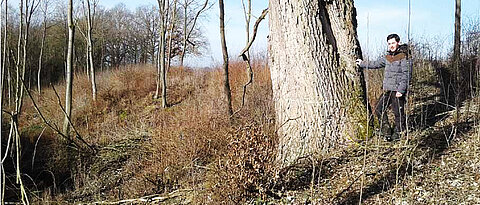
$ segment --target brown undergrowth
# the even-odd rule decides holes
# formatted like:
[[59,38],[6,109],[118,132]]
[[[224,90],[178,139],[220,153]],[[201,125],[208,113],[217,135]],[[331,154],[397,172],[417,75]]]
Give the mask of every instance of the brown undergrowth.
[[[234,109],[236,113],[232,118],[228,117],[223,92],[223,72],[219,69],[208,69],[200,70],[174,67],[169,71],[167,94],[168,108],[161,108],[161,101],[154,99],[156,70],[150,65],[127,66],[97,74],[98,84],[98,94],[96,103],[92,101],[89,81],[85,75],[79,74],[74,78],[73,124],[84,140],[97,149],[97,154],[87,153],[67,145],[48,128],[39,140],[39,132],[45,127],[33,108],[31,99],[26,101],[24,114],[21,120],[21,126],[24,130],[33,129],[35,131],[25,132],[23,137],[32,142],[39,141],[42,146],[37,149],[49,150],[41,154],[42,172],[48,172],[52,180],[48,180],[43,188],[35,188],[32,198],[37,202],[42,203],[56,201],[62,203],[111,201],[177,192],[173,200],[196,203],[230,203],[258,195],[263,190],[272,168],[272,162],[276,140],[269,68],[265,66],[264,61],[254,61],[255,82],[247,88],[246,105],[241,107],[243,85],[247,80],[244,63],[240,62],[233,63],[230,68],[230,75]],[[40,96],[37,92],[33,98],[46,118],[60,128],[63,121],[63,113],[59,108],[57,96],[50,87],[44,89]],[[61,84],[55,86],[63,104],[64,89]]]

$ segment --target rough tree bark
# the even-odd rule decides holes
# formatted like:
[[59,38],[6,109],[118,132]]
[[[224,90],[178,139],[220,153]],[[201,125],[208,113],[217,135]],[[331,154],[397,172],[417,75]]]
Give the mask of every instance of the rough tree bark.
[[73,50],[75,30],[75,26],[73,22],[73,0],[68,0],[68,11],[67,15],[68,27],[68,47],[66,63],[66,92],[65,113],[65,117],[63,127],[63,131],[66,136],[69,136],[69,131],[70,127],[69,122],[69,118],[71,118],[72,98],[73,76]]
[[356,68],[355,59],[361,55],[356,29],[356,11],[352,0],[313,1],[307,0],[287,1],[270,1],[269,27],[270,31],[269,44],[269,64],[271,68],[271,74],[277,121],[278,125],[279,143],[276,163],[283,167],[293,164],[297,159],[307,156],[317,156],[347,143],[351,139],[367,137],[367,109],[363,73]]
[[227,99],[228,107],[228,112],[229,116],[232,116],[233,112],[232,105],[231,92],[229,80],[229,72],[228,63],[229,65],[228,53],[225,36],[224,21],[224,4],[223,0],[219,0],[219,4],[220,14],[219,19],[220,17],[220,28],[221,42],[223,57],[224,80],[224,91]]

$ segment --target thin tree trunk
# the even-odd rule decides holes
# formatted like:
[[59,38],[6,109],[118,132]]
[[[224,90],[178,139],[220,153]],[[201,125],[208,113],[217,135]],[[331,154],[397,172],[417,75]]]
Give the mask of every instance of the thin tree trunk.
[[173,8],[173,12],[172,17],[170,21],[170,25],[168,42],[167,46],[168,50],[167,62],[166,66],[166,72],[168,75],[169,68],[170,70],[172,56],[171,51],[172,53],[172,44],[174,32],[176,20],[177,12],[177,0],[174,0]]
[[[162,107],[165,108],[168,106],[167,101],[167,81],[166,60],[166,45],[165,47],[166,41],[166,25],[168,18],[168,11],[165,11],[166,9],[164,8],[164,18],[162,23],[160,24],[162,25],[161,32],[162,44],[160,56],[161,64],[161,73],[162,93]],[[166,1],[167,7],[169,3],[169,0]]]
[[20,18],[19,33],[17,46],[17,50],[16,69],[16,79],[15,98],[15,112],[18,112],[19,106],[18,108],[19,102],[18,104],[20,94],[21,80],[21,67],[20,69],[21,63],[22,40],[23,30],[24,15],[23,6],[23,0],[20,0],[20,4],[19,8],[20,12]]
[[456,62],[460,61],[460,57],[461,39],[461,0],[456,0],[455,13],[455,22],[454,41],[454,61]]
[[69,136],[69,131],[70,127],[69,122],[69,118],[71,118],[72,104],[72,98],[73,76],[73,49],[75,30],[75,26],[73,22],[73,0],[69,0],[68,7],[67,19],[68,23],[68,47],[66,63],[66,92],[65,113],[65,117],[63,127],[63,131],[66,136]]
[[[25,11],[24,10],[24,1],[20,0],[20,4],[19,8],[20,12],[20,16],[19,35],[17,47],[17,61],[16,65],[17,73],[17,79],[15,91],[15,110],[13,114],[11,119],[11,123],[10,132],[14,138],[15,147],[16,153],[15,152],[16,160],[16,182],[20,187],[21,201],[25,204],[29,204],[26,194],[21,175],[20,168],[21,148],[20,135],[18,131],[18,120],[20,116],[23,102],[23,94],[25,81],[24,80],[25,73],[26,55],[21,55],[22,51],[22,42],[24,43],[23,48],[23,52],[26,52],[25,44],[26,40],[23,39],[28,37],[28,31],[25,31],[25,35],[23,35],[23,27],[24,25],[28,28],[26,21],[28,21],[24,16],[28,10],[28,0],[27,1]],[[20,57],[23,56],[23,58]]]
[[92,30],[93,30],[92,26],[93,22],[93,18],[91,14],[91,9],[90,0],[85,0],[87,3],[87,14],[88,12],[87,18],[87,22],[88,26],[87,30],[88,46],[88,62],[90,69],[91,81],[92,91],[92,95],[93,101],[96,101],[96,88],[95,71],[93,57],[93,49]]
[[41,45],[40,50],[39,61],[39,65],[37,76],[37,87],[39,96],[41,96],[41,74],[43,57],[43,53],[45,45],[45,41],[47,32],[47,8],[48,4],[45,2],[43,21],[43,27]]
[[9,66],[10,64],[9,65],[10,52],[7,51],[9,50],[8,47],[9,47],[8,40],[8,34],[7,30],[8,20],[8,0],[5,0],[5,20],[4,39],[4,43],[3,52],[5,56],[2,63],[3,63],[3,67],[4,67],[7,73],[7,80],[8,98],[7,105],[10,106],[11,104],[12,97],[11,94],[12,94],[11,90],[11,78]]
[[[22,65],[21,74],[19,79],[22,81],[25,81],[25,77],[28,54],[29,34],[30,25],[33,14],[38,5],[39,4],[35,4],[35,0],[29,1],[31,0],[26,0],[25,3],[25,11],[24,15],[25,15],[24,19],[25,31],[23,37],[23,52]],[[20,94],[19,98],[16,98],[19,100],[17,104],[17,117],[19,116],[22,110],[24,93],[26,88],[20,84],[16,83],[21,86],[16,90],[20,89]],[[28,87],[30,90],[31,69],[29,72],[29,85]]]
[[162,91],[162,107],[165,108],[167,107],[166,92],[166,73],[165,64],[166,66],[165,57],[166,50],[165,45],[166,27],[166,23],[167,17],[166,6],[165,4],[169,1],[161,0],[157,0],[160,10],[160,15],[161,21],[160,25],[159,46],[159,50],[157,64],[158,77],[157,80],[157,87],[155,95],[155,99],[159,99],[160,85],[161,83]]
[[224,4],[223,0],[219,0],[220,18],[220,28],[221,42],[223,57],[224,81],[225,79],[224,86],[224,92],[227,98],[228,114],[230,116],[233,114],[232,103],[230,86],[229,79],[229,67],[228,69],[229,63],[228,54],[225,36],[224,17]]
[[367,129],[367,110],[363,74],[356,69],[355,60],[361,53],[357,38],[356,25],[356,11],[352,0],[315,1],[303,0],[292,1],[280,0],[270,2],[269,27],[270,31],[269,46],[269,63],[271,70],[272,85],[278,128],[279,143],[277,157],[277,162],[280,167],[288,166],[296,162],[298,158],[311,156],[315,157],[346,143],[351,139],[364,138],[368,136]]
[[457,124],[460,116],[459,109],[460,103],[460,99],[464,90],[461,85],[462,80],[461,75],[461,60],[461,25],[461,0],[456,0],[455,13],[455,21],[454,42],[454,59],[453,61],[455,70],[456,82],[455,102],[456,110],[456,122]]
[[178,66],[183,67],[184,65],[184,60],[186,51],[187,43],[187,29],[188,11],[188,0],[185,0],[184,2],[184,6],[183,21],[184,19],[183,25],[184,23],[183,30],[183,35],[182,46],[182,50],[180,54],[180,65]]
[[[4,51],[5,50],[1,48],[4,48],[2,32],[0,32],[0,204],[4,204],[4,191],[3,186],[4,188],[4,182],[3,178],[4,174],[3,169],[3,163],[1,159],[3,158],[2,153],[3,155],[3,125],[2,121],[3,117],[3,90],[4,68],[4,56],[5,58]],[[0,30],[3,29],[3,16],[0,11]],[[0,10],[2,10],[2,8],[3,0],[1,4],[0,2]],[[7,25],[6,22],[5,25]],[[6,26],[5,29],[6,31]]]

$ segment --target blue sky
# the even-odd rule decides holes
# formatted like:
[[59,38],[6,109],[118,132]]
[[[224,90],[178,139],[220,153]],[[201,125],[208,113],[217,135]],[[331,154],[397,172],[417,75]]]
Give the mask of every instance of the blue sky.
[[[398,33],[405,43],[407,39],[408,11],[408,0],[354,0],[357,9],[358,31],[359,38],[363,52],[374,57],[386,49],[385,38],[389,33]],[[411,29],[411,38],[416,41],[431,41],[438,45],[438,49],[447,52],[451,46],[453,41],[454,10],[455,0],[412,0]],[[215,4],[208,12],[207,18],[200,23],[209,41],[210,46],[205,55],[199,58],[188,58],[187,64],[197,67],[221,65],[222,56],[220,42],[218,11],[218,4]],[[237,56],[245,45],[245,25],[241,0],[225,0],[226,20],[226,36],[229,53],[232,58]],[[462,0],[462,22],[467,24],[475,20],[480,24],[480,0]],[[137,6],[149,4],[157,6],[157,0],[99,0],[101,4],[107,8],[111,8],[120,3],[124,4],[133,11]],[[265,54],[267,49],[268,21],[264,20],[260,26],[256,42],[253,46],[251,51]],[[268,6],[268,0],[252,0],[253,16],[259,16],[262,10]],[[19,0],[9,0],[10,4],[16,5]],[[217,3],[217,0],[210,0]]]
[[[378,55],[379,52],[386,49],[385,38],[389,33],[398,33],[401,37],[403,42],[407,42],[408,14],[408,0],[392,0],[388,1],[382,0],[356,0],[355,4],[358,14],[357,19],[359,23],[358,32],[360,42],[364,53],[368,53],[372,56]],[[454,23],[454,16],[455,0],[412,0],[411,8],[411,37],[413,41],[431,41],[438,45],[438,49],[442,50],[444,54],[449,51],[453,43]],[[468,24],[473,21],[480,23],[480,0],[462,0],[462,24]]]

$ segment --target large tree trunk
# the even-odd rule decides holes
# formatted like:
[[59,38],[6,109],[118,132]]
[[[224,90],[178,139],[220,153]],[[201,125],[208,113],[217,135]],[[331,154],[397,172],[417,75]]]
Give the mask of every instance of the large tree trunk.
[[69,0],[68,11],[68,27],[69,31],[68,40],[68,49],[66,63],[66,91],[65,116],[63,127],[63,131],[65,135],[69,135],[70,124],[69,123],[69,118],[71,118],[72,98],[73,76],[73,48],[74,44],[75,26],[73,22],[73,4],[72,0]]
[[363,75],[356,67],[355,60],[361,53],[357,38],[356,25],[356,12],[352,0],[315,1],[305,0],[289,1],[281,0],[279,1],[270,1],[270,10],[269,64],[271,68],[271,74],[277,121],[279,128],[279,143],[277,161],[280,166],[287,166],[295,162],[298,158],[306,156],[316,156],[330,150],[345,145],[350,139],[363,138],[367,135],[367,107],[365,99],[365,89]]

